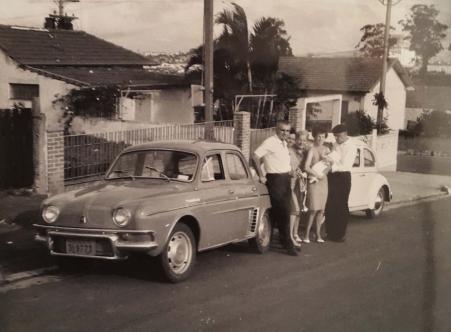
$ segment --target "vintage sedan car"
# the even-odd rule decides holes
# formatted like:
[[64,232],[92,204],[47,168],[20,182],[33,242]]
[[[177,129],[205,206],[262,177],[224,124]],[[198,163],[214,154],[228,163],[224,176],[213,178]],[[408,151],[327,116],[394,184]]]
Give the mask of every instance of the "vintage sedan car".
[[392,194],[388,181],[382,174],[378,173],[376,162],[375,155],[371,148],[366,144],[361,141],[356,141],[357,149],[357,154],[351,173],[351,190],[348,202],[350,211],[365,211],[367,216],[370,218],[374,218],[380,215],[384,209],[385,203],[391,200]]
[[171,282],[178,282],[187,278],[191,272],[198,252],[236,242],[247,240],[260,253],[266,252],[270,245],[272,228],[269,216],[270,202],[266,187],[253,179],[250,169],[239,149],[234,145],[201,141],[175,141],[171,142],[155,142],[127,148],[115,159],[102,182],[88,188],[56,195],[44,201],[42,208],[42,221],[34,225],[37,229],[36,240],[44,242],[52,255],[113,260],[125,259],[131,254],[139,252],[158,257],[164,274]]

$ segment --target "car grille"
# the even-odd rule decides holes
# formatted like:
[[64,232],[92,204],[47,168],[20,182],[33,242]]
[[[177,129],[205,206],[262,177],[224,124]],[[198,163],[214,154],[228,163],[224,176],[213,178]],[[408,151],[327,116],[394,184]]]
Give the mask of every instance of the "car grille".
[[[114,254],[111,242],[109,239],[99,238],[94,238],[96,239],[89,238],[88,240],[92,241],[95,240],[96,250],[95,256],[106,257],[113,257]],[[53,251],[57,253],[66,254],[66,243],[67,237],[59,236],[54,236],[53,238],[54,244]],[[72,239],[80,240],[84,239],[78,237]]]
[[254,233],[256,229],[258,214],[258,208],[255,208],[249,211],[249,231],[250,233]]

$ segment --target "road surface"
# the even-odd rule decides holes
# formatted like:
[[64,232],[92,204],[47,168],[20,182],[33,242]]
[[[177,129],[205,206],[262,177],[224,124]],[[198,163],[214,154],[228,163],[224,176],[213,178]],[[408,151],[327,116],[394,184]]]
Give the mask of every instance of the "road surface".
[[89,266],[79,265],[74,271],[53,273],[9,284],[0,288],[0,330],[4,332],[39,331],[290,331],[451,331],[451,258],[450,224],[451,199],[447,198],[388,211],[378,219],[369,221],[361,216],[353,217],[348,229],[347,242],[304,245],[300,257],[290,257],[276,247],[266,255],[253,254],[244,243],[200,254],[194,274],[188,281],[177,285],[163,283],[152,270],[152,264],[143,258],[121,263],[99,263]]

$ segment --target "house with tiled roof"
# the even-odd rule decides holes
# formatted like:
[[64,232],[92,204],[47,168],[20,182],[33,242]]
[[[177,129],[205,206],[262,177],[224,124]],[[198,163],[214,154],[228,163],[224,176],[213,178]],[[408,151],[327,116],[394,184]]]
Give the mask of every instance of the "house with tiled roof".
[[[373,119],[377,119],[377,106],[373,105],[374,96],[379,90],[382,67],[381,59],[354,57],[281,57],[279,63],[279,72],[287,74],[295,78],[304,97],[314,97],[331,95],[338,96],[342,104],[338,108],[326,103],[321,105],[321,111],[315,120],[333,122],[333,119],[343,120],[347,113],[362,110],[369,114]],[[390,58],[386,78],[385,96],[389,106],[385,111],[384,116],[386,117],[388,126],[393,129],[403,129],[405,125],[406,92],[412,85],[407,73],[398,61]]]
[[82,31],[64,30],[54,30],[0,25],[0,109],[9,108],[18,103],[30,108],[32,99],[38,97],[41,112],[45,113],[50,120],[58,118],[58,111],[54,102],[59,96],[63,96],[73,89],[95,89],[101,87],[114,86],[121,92],[120,105],[112,120],[126,120],[132,123],[162,123],[179,122],[188,123],[194,121],[194,114],[191,103],[190,83],[181,76],[156,73],[149,70],[155,63],[148,58]]

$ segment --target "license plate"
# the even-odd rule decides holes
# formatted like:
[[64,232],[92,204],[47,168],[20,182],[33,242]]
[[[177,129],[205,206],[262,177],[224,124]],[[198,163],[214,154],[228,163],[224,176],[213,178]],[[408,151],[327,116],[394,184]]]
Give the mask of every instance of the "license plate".
[[85,240],[78,240],[66,239],[66,253],[69,254],[73,254],[87,256],[95,256],[96,252],[96,243],[95,241]]

